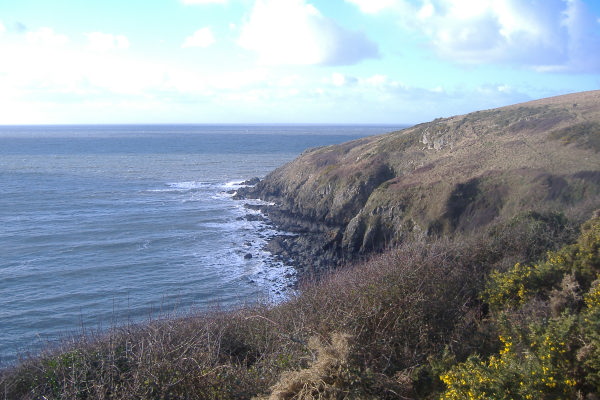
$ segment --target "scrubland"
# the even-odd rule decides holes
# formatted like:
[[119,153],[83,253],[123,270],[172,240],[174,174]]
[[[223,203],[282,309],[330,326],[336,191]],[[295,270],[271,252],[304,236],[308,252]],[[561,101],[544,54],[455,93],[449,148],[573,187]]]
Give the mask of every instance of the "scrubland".
[[600,389],[600,310],[598,276],[600,269],[600,215],[581,226],[557,213],[542,214],[531,212],[490,226],[478,235],[435,238],[411,242],[303,284],[299,294],[281,305],[254,304],[227,311],[212,311],[115,328],[100,335],[75,338],[36,357],[24,359],[16,366],[1,372],[0,393],[5,399],[234,399],[257,398],[285,399],[466,398],[584,398]]

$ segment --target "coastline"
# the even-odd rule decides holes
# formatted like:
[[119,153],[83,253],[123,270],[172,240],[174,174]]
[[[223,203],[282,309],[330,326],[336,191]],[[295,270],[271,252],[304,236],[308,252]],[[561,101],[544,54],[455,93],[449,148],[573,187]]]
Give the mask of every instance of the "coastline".
[[[241,184],[235,192],[231,192],[234,201],[245,201],[244,206],[248,211],[255,211],[260,214],[248,212],[244,218],[249,219],[260,218],[266,225],[271,226],[275,233],[267,237],[263,249],[271,254],[274,263],[292,266],[296,273],[295,281],[287,287],[295,289],[304,281],[317,278],[324,273],[332,270],[344,263],[344,259],[339,245],[342,233],[340,228],[331,226],[294,215],[277,203],[264,199],[256,185],[263,180],[259,178],[254,178]],[[259,202],[253,204],[246,202],[250,200],[258,200]]]
[[269,250],[268,244],[287,234],[264,227],[262,222],[243,220],[244,215],[259,213],[244,208],[242,202],[234,203],[226,192],[236,187],[227,184],[258,176],[264,176],[293,159],[307,148],[329,145],[384,131],[382,127],[351,128],[332,126],[309,127],[277,126],[132,126],[19,127],[2,129],[2,181],[4,192],[1,218],[5,229],[1,289],[12,295],[4,298],[5,312],[0,320],[7,327],[0,336],[0,364],[10,363],[16,356],[37,348],[38,337],[52,339],[78,331],[79,327],[111,326],[114,319],[143,321],[163,309],[211,308],[217,304],[226,307],[268,299],[278,303],[294,291],[297,273],[285,257],[275,257]]
[[285,227],[273,222],[266,212],[276,205],[258,198],[240,198],[238,193],[252,187],[259,182],[261,178],[252,178],[252,179],[235,183],[224,193],[242,209],[241,215],[237,217],[237,221],[245,221],[254,225],[255,233],[253,238],[247,238],[235,252],[247,262],[253,262],[257,259],[262,263],[263,267],[252,275],[248,282],[250,284],[258,284],[267,289],[268,302],[279,303],[286,300],[297,288],[299,275],[294,258],[275,250],[270,243],[277,242],[282,238],[294,236],[296,234],[286,230]]

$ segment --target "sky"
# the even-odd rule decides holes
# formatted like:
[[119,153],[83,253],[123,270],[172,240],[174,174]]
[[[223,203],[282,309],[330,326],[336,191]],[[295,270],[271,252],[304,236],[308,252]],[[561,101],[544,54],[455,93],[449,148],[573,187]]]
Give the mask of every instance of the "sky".
[[600,0],[144,0],[1,0],[0,5],[0,124],[195,123],[295,123],[409,124],[561,94],[600,89]]

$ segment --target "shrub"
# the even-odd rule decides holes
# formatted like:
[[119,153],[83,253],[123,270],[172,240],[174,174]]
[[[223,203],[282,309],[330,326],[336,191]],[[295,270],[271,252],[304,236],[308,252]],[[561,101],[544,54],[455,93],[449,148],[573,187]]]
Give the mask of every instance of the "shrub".
[[[600,218],[595,218],[584,224],[578,242],[555,252],[549,252],[545,261],[531,266],[516,264],[510,271],[493,273],[482,297],[495,312],[493,316],[500,332],[499,339],[502,345],[500,351],[486,358],[473,354],[464,362],[455,365],[439,377],[447,385],[441,399],[482,399],[486,398],[505,399],[543,399],[580,398],[600,391],[600,280]],[[529,319],[524,319],[520,313],[530,310],[532,306],[553,309],[554,316],[529,314]]]
[[571,275],[583,290],[588,289],[600,270],[600,218],[594,218],[583,225],[581,234],[576,244],[563,247],[560,251],[549,252],[545,261],[529,266],[518,263],[512,268],[506,272],[495,271],[491,275],[491,279],[482,295],[492,308],[497,310],[507,306],[513,307],[522,305],[533,296],[548,297],[553,289],[557,289],[559,285],[567,275]]

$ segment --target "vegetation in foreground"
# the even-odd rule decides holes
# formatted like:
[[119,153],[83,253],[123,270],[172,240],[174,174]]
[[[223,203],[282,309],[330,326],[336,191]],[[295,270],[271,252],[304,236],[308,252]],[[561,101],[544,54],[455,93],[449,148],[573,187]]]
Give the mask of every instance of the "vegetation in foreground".
[[454,238],[412,242],[360,264],[336,271],[317,283],[308,284],[298,296],[278,306],[258,305],[227,312],[213,312],[119,328],[97,338],[84,337],[0,373],[0,395],[7,399],[377,399],[395,398],[494,399],[524,399],[595,398],[600,389],[600,214],[582,226],[580,234],[562,215],[529,212],[493,226],[476,238]]

